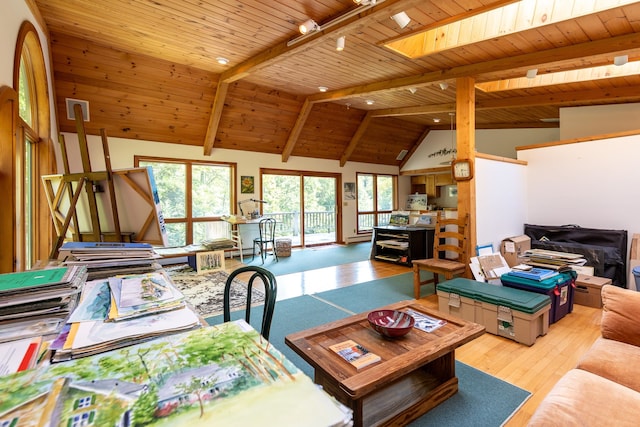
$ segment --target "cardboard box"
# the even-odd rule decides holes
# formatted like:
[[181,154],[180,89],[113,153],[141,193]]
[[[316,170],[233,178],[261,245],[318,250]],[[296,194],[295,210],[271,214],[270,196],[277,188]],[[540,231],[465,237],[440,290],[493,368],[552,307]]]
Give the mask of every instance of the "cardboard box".
[[509,267],[512,267],[521,263],[524,256],[524,252],[531,249],[531,240],[529,236],[521,235],[503,239],[501,243],[500,252],[506,261]]
[[603,304],[602,305],[601,292],[602,286],[613,283],[611,279],[607,278],[579,274],[575,282],[574,299],[574,303],[576,304],[598,308],[602,308]]

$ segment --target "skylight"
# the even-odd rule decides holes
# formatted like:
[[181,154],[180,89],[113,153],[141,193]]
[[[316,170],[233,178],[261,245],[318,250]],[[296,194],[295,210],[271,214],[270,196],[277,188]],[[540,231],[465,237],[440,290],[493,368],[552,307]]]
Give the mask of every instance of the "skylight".
[[544,26],[635,3],[633,0],[600,0],[596,1],[574,0],[522,0],[447,24],[432,28],[425,31],[386,43],[386,47],[410,58],[416,58],[458,47]]

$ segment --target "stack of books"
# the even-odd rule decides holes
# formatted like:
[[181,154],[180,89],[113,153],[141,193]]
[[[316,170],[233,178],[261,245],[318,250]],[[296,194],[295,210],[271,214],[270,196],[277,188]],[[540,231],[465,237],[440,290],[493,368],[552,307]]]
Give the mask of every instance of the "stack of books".
[[160,336],[193,329],[201,326],[200,318],[187,304],[184,297],[164,270],[155,272],[135,275],[127,275],[89,281],[85,284],[79,304],[58,336],[51,344],[52,355],[51,362],[57,362],[78,358],[111,350]]
[[110,277],[119,274],[129,274],[144,273],[162,268],[156,261],[160,256],[149,243],[108,242],[64,242],[59,251],[58,259],[64,265],[81,265],[86,266],[88,273],[88,280]]
[[538,281],[542,281],[552,277],[559,276],[560,272],[553,270],[533,267],[525,270],[517,269],[513,269],[506,274],[510,276],[524,278]]
[[582,255],[578,254],[538,249],[531,249],[524,252],[525,257],[529,257],[525,264],[532,266],[561,272],[573,269],[573,267],[582,266],[586,264],[586,260]]
[[79,296],[86,279],[86,268],[79,266],[65,266],[54,268],[12,273],[0,274],[0,342],[59,333],[78,302]]

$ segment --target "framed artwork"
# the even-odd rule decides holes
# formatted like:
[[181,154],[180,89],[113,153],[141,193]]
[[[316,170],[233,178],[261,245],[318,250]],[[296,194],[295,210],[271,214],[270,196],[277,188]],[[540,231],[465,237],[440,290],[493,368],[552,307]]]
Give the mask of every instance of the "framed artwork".
[[224,270],[225,268],[225,255],[224,251],[210,251],[206,252],[196,252],[196,266],[197,274],[204,274],[217,271]]
[[407,199],[406,208],[408,210],[427,210],[427,194],[416,194],[414,195],[409,195]]
[[254,192],[254,176],[241,176],[241,193],[244,194],[253,194]]
[[345,182],[344,185],[344,199],[347,200],[355,200],[356,198],[356,183],[354,182]]

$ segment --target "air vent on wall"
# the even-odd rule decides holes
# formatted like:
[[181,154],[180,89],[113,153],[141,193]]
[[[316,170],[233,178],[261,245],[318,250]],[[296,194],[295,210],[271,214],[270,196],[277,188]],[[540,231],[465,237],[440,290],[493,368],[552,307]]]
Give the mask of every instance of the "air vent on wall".
[[88,101],[70,98],[66,98],[67,120],[75,120],[75,116],[74,107],[75,104],[79,104],[82,108],[83,120],[88,122],[90,117],[89,112],[89,106]]
[[403,160],[406,155],[407,155],[408,151],[408,150],[405,149],[400,152],[396,158],[396,160],[400,160],[399,161]]

